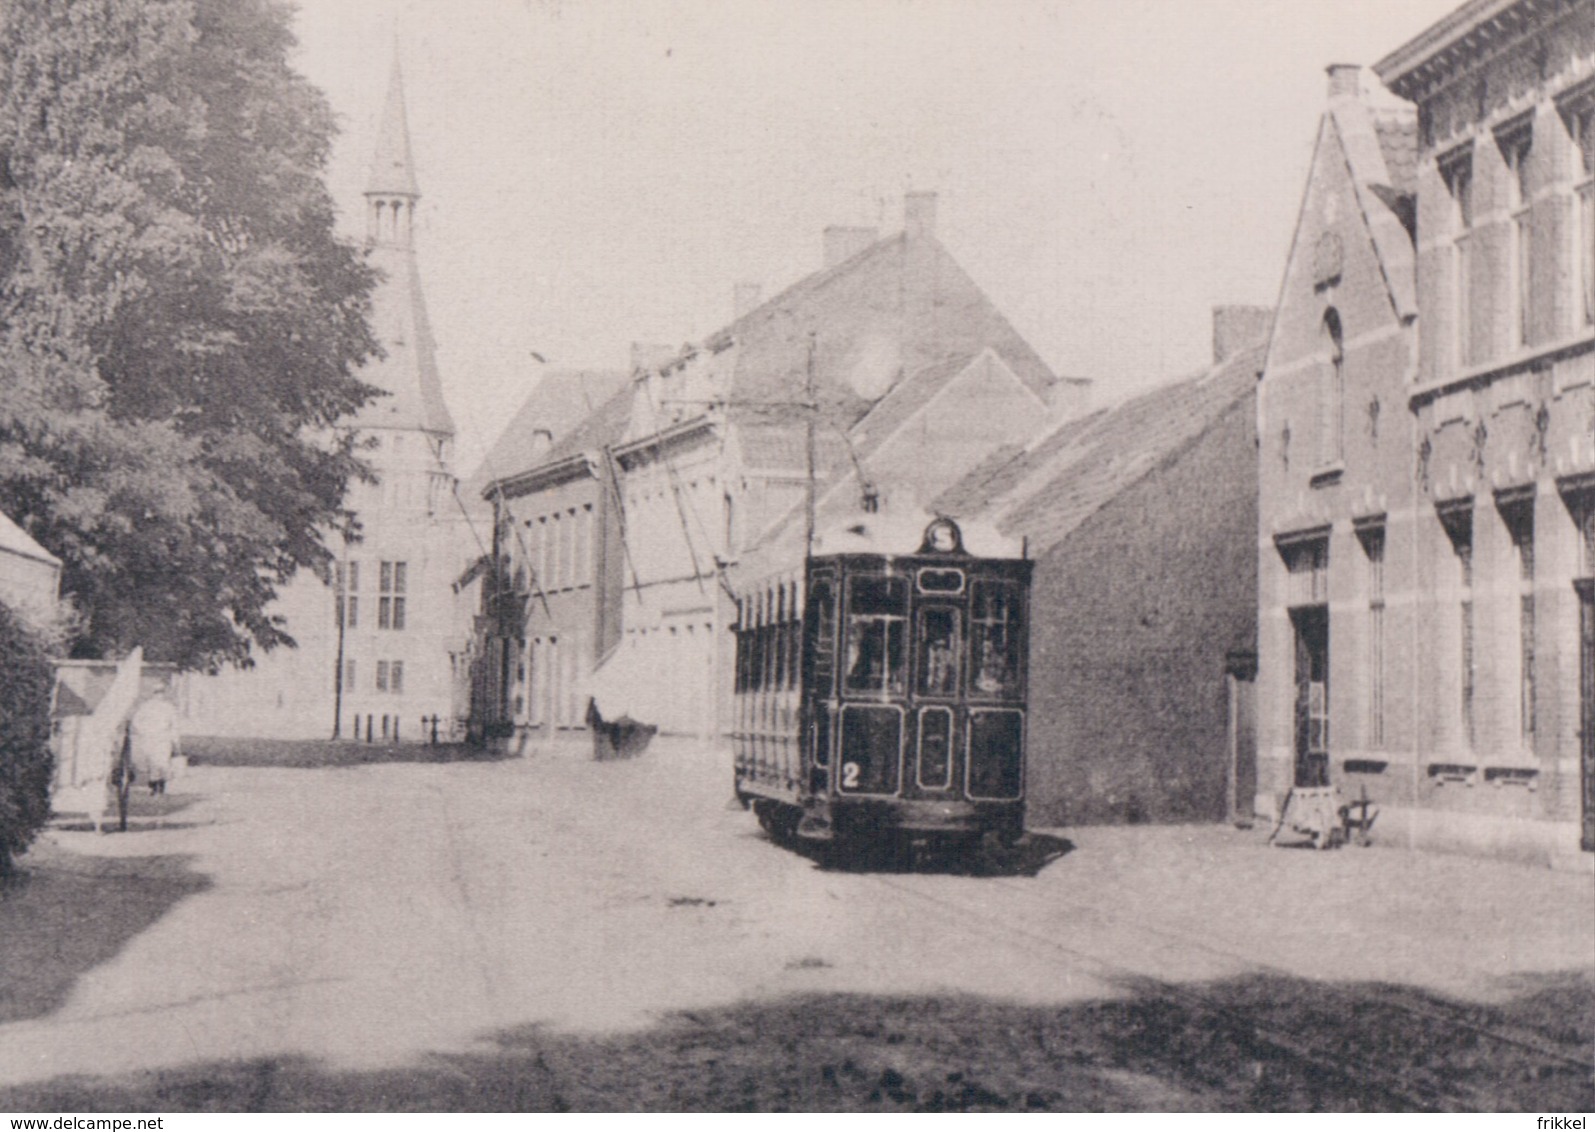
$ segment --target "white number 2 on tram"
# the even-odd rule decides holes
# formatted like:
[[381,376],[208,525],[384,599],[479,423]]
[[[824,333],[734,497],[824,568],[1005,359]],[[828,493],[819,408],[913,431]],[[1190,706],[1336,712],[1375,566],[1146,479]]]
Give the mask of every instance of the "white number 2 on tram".
[[861,769],[857,762],[846,762],[843,766],[843,773],[842,784],[844,788],[853,789],[858,788]]

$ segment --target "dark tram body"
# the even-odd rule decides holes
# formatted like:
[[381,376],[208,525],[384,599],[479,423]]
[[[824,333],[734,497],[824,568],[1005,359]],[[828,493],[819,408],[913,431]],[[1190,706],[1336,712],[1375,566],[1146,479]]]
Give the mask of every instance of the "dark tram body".
[[1011,844],[1023,832],[1029,582],[1033,564],[1021,558],[977,557],[965,551],[962,532],[952,520],[937,519],[926,529],[918,549],[899,554],[876,545],[808,557],[801,573],[763,583],[739,596],[734,743],[736,795],[775,836],[851,842],[897,839],[974,842],[988,832]]

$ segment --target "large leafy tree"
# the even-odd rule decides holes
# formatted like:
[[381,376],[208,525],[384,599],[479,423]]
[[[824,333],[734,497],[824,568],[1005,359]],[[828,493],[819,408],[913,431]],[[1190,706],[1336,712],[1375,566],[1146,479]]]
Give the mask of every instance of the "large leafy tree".
[[342,502],[349,479],[365,473],[349,434],[338,423],[376,392],[355,377],[358,364],[376,350],[367,321],[372,274],[357,249],[334,234],[334,210],[322,178],[335,123],[323,95],[289,67],[290,12],[275,0],[6,0],[0,7],[0,505],[64,561],[64,588],[82,614],[79,655],[104,655],[142,644],[148,657],[192,668],[248,662],[253,650],[293,643],[270,608],[277,589],[298,570],[326,568],[325,533],[351,522]]

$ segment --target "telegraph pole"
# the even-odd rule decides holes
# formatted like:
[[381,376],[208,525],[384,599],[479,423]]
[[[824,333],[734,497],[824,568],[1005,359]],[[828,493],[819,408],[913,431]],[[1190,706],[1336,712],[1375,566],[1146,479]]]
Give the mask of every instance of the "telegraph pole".
[[335,572],[335,612],[337,619],[337,638],[335,680],[335,712],[331,737],[334,741],[341,737],[341,704],[343,695],[345,631],[347,620],[347,537],[343,541],[343,550]]

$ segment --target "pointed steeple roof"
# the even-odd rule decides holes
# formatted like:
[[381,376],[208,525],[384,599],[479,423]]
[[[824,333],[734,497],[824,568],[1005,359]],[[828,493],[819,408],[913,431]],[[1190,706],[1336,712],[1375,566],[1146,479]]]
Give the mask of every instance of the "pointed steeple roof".
[[422,292],[420,275],[411,241],[411,218],[419,192],[414,181],[401,72],[395,56],[367,197],[372,212],[369,262],[383,275],[372,294],[371,325],[386,355],[366,363],[359,378],[388,392],[362,409],[356,420],[361,426],[419,430],[451,436],[455,428],[443,397],[434,341]]
[[395,52],[383,116],[366,191],[367,196],[378,195],[420,197],[414,173],[400,63]]

